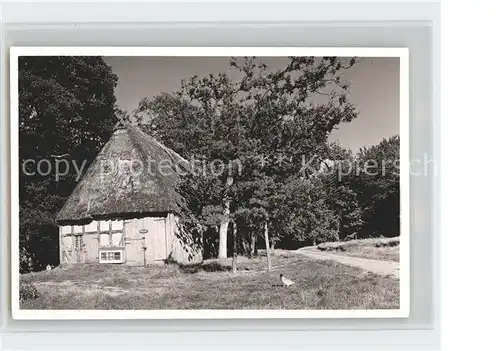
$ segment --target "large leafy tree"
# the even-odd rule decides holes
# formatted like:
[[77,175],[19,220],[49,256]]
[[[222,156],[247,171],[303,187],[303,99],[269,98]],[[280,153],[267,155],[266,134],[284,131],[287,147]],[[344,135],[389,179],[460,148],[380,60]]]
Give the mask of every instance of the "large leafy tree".
[[[211,185],[205,188],[211,190],[210,201],[204,202],[206,221],[219,226],[219,257],[226,257],[227,228],[230,222],[242,221],[255,223],[258,218],[265,222],[283,217],[271,204],[264,201],[272,187],[281,187],[291,177],[301,173],[302,181],[312,175],[314,169],[328,153],[327,136],[338,124],[350,121],[356,117],[355,107],[347,100],[346,93],[348,86],[342,79],[342,72],[357,63],[355,58],[325,57],[291,57],[282,69],[272,70],[256,58],[231,58],[228,64],[233,74],[223,73],[201,77],[195,76],[184,81],[179,91],[172,94],[161,94],[150,100],[143,99],[136,114],[144,121],[145,128],[166,144],[185,156],[205,160],[219,160],[228,165],[231,161],[238,160],[240,167],[238,172],[225,171],[210,179]],[[314,103],[317,96],[326,96],[321,104]]]
[[[58,264],[58,230],[54,221],[55,215],[71,192],[80,176],[90,164],[109,137],[115,120],[115,102],[114,89],[118,79],[101,57],[45,57],[41,56],[31,57],[19,57],[19,178],[21,270],[37,269],[48,264]],[[68,154],[59,160],[53,156]]]

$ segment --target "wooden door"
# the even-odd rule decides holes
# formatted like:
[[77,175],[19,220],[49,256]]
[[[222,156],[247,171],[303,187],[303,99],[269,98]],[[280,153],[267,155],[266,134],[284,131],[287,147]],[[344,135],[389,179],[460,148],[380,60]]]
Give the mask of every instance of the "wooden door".
[[99,236],[98,233],[86,233],[83,237],[83,242],[84,262],[87,263],[94,262],[98,262],[99,258],[98,257],[99,252],[98,245]]
[[124,232],[125,254],[125,263],[132,265],[144,265],[144,251],[142,248],[144,243],[143,238],[143,234],[139,232],[141,228],[140,224],[140,220],[136,219],[131,220],[124,221]]
[[152,227],[150,231],[150,235],[147,237],[148,241],[148,250],[150,247],[153,251],[153,257],[154,263],[164,263],[167,258],[169,253],[167,237],[166,218],[153,218],[152,223]]

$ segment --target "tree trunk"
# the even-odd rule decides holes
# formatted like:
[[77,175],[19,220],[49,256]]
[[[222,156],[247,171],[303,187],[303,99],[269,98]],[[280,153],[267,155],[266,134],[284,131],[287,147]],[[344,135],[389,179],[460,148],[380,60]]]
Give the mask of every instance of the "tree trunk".
[[239,229],[239,233],[241,240],[240,239],[241,245],[240,244],[241,252],[242,253],[244,253],[247,257],[251,258],[252,257],[251,248],[251,237],[249,238],[247,234],[247,228],[243,229],[241,226]]
[[250,244],[250,257],[252,257],[257,256],[256,243],[256,241],[257,237],[255,232],[253,232],[251,233]]
[[[220,225],[219,234],[219,251],[218,258],[223,259],[227,258],[227,232],[229,223],[230,207],[230,199],[226,199],[224,202],[223,219]],[[233,182],[233,179],[229,174],[226,180],[226,185],[229,189]]]
[[233,222],[233,249],[232,268],[232,272],[235,273],[237,272],[237,258],[238,244],[238,240],[237,227],[236,223]]
[[272,268],[271,263],[271,256],[269,244],[268,225],[267,221],[265,222],[264,231],[265,241],[266,249],[267,263],[267,267],[268,271],[271,271]]
[[230,206],[230,202],[228,199],[224,204],[224,218],[221,223],[220,225],[219,234],[219,250],[218,257],[219,259],[223,259],[227,258],[227,234],[229,222]]

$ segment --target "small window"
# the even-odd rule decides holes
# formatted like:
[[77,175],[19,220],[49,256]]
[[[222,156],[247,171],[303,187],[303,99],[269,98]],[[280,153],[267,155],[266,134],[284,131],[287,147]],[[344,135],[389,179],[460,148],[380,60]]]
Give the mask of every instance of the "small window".
[[101,251],[100,254],[100,263],[122,263],[123,261],[123,252],[120,250],[115,250],[111,251]]

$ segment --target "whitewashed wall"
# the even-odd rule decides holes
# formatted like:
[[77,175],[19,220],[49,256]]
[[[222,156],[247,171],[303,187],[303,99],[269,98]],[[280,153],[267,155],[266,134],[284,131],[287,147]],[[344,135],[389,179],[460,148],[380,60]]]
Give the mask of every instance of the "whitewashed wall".
[[[60,226],[61,263],[88,263],[98,261],[99,248],[120,247],[125,247],[125,263],[132,265],[144,265],[144,258],[147,264],[163,264],[169,258],[181,263],[199,262],[202,258],[201,251],[193,254],[193,250],[189,246],[189,242],[186,243],[179,239],[178,218],[170,213],[167,217],[149,217],[138,219],[122,220],[94,221],[86,225]],[[82,235],[83,243],[83,250],[76,248],[78,235]],[[140,231],[147,230],[145,234]]]

